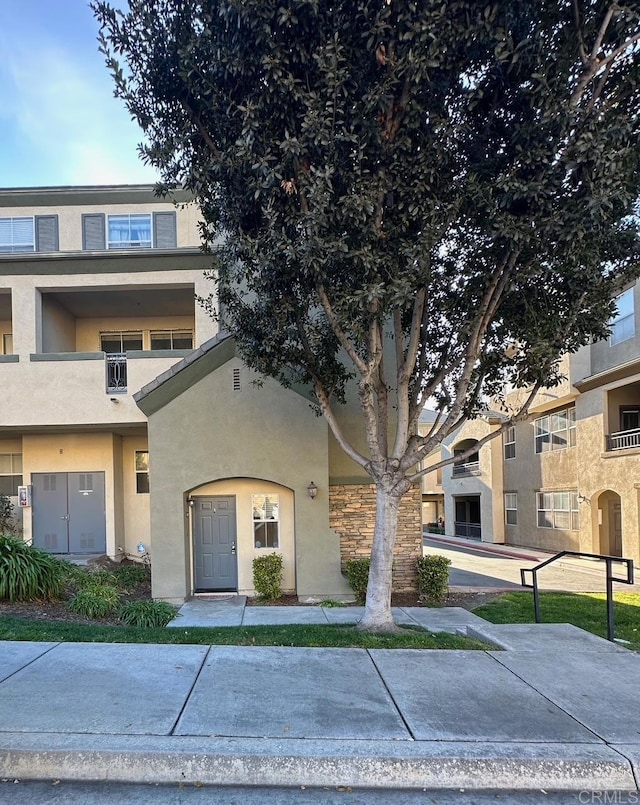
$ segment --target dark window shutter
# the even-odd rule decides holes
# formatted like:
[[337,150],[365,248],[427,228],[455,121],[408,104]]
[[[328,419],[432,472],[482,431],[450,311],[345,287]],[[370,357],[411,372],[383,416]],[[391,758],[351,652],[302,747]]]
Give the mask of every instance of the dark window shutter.
[[35,216],[35,250],[39,252],[51,252],[59,250],[58,226],[58,215],[42,215],[40,216]]
[[83,250],[105,250],[105,218],[104,214],[82,214],[82,246]]
[[154,230],[153,237],[153,244],[154,248],[164,249],[175,248],[177,247],[176,214],[173,210],[166,212],[154,212],[153,217]]

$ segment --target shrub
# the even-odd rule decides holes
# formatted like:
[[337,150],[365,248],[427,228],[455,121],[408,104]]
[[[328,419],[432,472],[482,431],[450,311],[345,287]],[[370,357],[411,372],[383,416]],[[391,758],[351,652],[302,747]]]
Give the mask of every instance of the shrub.
[[428,533],[431,533],[443,535],[445,534],[445,528],[436,522],[431,523],[427,523],[427,527]]
[[365,602],[369,575],[370,563],[370,557],[355,559],[347,561],[345,567],[348,582],[358,602],[362,604]]
[[164,627],[176,616],[176,609],[171,605],[164,601],[140,600],[142,601],[133,601],[124,603],[119,610],[118,617],[120,621],[129,626],[148,628]]
[[94,584],[78,591],[70,600],[67,605],[69,609],[75,613],[88,618],[105,618],[115,614],[119,605],[119,600],[118,591],[115,586]]
[[78,568],[78,572],[72,572],[71,576],[74,583],[77,588],[82,589],[97,587],[111,587],[117,590],[119,587],[119,583],[115,574],[102,568],[89,570]]
[[273,600],[282,597],[282,579],[283,559],[281,554],[273,553],[267,555],[256,557],[253,561],[253,576],[254,588],[260,600]]
[[121,587],[128,590],[146,583],[149,579],[149,572],[147,567],[139,564],[133,565],[121,565],[112,572],[114,576]]
[[417,559],[416,566],[418,585],[418,590],[420,601],[429,605],[441,605],[444,601],[448,592],[449,568],[451,561],[446,557],[438,555],[427,555]]
[[65,563],[42,550],[34,547],[20,539],[9,536],[0,536],[0,598],[10,602],[57,598],[61,591],[64,581]]

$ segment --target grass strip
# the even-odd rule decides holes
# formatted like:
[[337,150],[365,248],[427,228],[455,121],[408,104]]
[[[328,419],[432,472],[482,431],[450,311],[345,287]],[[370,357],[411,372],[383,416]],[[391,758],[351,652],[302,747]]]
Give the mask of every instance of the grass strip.
[[448,633],[431,633],[419,628],[409,627],[399,633],[387,634],[364,632],[347,625],[288,625],[247,627],[185,628],[165,628],[149,629],[130,627],[70,623],[40,620],[36,621],[5,616],[0,618],[0,640],[31,641],[131,643],[267,646],[383,648],[483,650],[496,648],[479,641]]
[[[567,593],[541,592],[540,597],[540,609],[542,623],[569,623],[606,639],[607,629],[606,595],[602,593]],[[533,595],[529,592],[508,592],[492,602],[475,609],[473,613],[491,622],[503,624],[514,623],[534,623]],[[640,651],[640,593],[614,593],[614,621],[615,637],[628,641],[630,650]]]

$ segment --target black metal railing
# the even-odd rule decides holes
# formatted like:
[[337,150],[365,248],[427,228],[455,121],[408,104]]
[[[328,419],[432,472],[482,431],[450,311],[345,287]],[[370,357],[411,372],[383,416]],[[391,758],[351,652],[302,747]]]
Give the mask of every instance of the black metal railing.
[[480,466],[479,461],[473,461],[469,462],[463,463],[453,465],[453,475],[455,476],[480,474]]
[[454,524],[455,536],[481,540],[481,531],[481,524],[462,521],[455,521]]
[[109,353],[105,355],[106,369],[106,393],[127,392],[127,359],[125,353]]
[[[540,624],[540,603],[537,574],[542,568],[565,556],[572,556],[595,559],[606,562],[606,593],[607,615],[607,640],[614,641],[613,597],[613,581],[628,584],[634,584],[634,560],[618,557],[572,551],[562,551],[547,560],[532,568],[522,568],[520,572],[522,586],[533,590],[535,622]],[[613,562],[625,564],[627,569],[627,579],[613,576],[612,568]],[[532,573],[532,583],[528,584],[525,580],[525,573]]]

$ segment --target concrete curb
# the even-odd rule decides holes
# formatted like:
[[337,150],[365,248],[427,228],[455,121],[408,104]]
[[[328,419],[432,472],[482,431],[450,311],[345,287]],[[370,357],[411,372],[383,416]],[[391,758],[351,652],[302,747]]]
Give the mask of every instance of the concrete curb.
[[109,781],[127,783],[199,783],[211,785],[289,786],[347,786],[367,788],[489,790],[493,789],[574,791],[579,790],[636,790],[631,760],[609,746],[588,744],[435,742],[339,741],[134,736],[113,736],[5,733],[0,751],[0,777],[37,780]]

